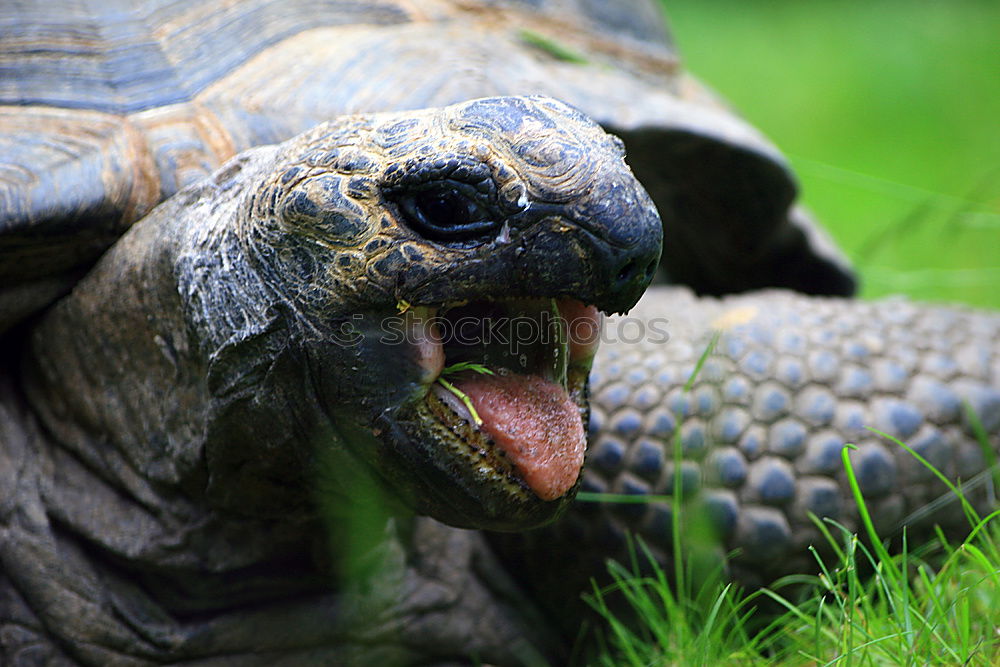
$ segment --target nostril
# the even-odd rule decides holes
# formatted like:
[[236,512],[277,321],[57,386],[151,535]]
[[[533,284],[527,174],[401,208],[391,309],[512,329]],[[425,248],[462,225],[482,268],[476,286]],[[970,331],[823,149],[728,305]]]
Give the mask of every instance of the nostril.
[[625,312],[634,305],[643,291],[651,282],[658,268],[659,260],[659,238],[655,238],[657,245],[651,248],[644,244],[639,244],[626,249],[613,249],[605,257],[610,261],[605,265],[606,287],[617,305],[607,312]]
[[621,283],[630,281],[634,277],[637,266],[637,262],[635,260],[631,260],[622,267],[617,276],[617,282]]

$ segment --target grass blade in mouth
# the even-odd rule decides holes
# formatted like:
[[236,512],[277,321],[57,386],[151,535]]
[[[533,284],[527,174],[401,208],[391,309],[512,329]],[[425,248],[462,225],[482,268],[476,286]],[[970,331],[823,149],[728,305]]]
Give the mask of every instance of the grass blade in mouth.
[[472,362],[460,362],[448,366],[443,369],[440,376],[437,380],[443,387],[457,397],[465,405],[473,419],[476,426],[481,426],[483,422],[468,396],[449,381],[445,380],[445,376],[468,370],[483,374],[494,375],[493,371],[482,365]]
[[441,377],[469,370],[479,373],[479,374],[494,375],[494,372],[481,364],[466,361],[449,365],[443,368],[441,373]]

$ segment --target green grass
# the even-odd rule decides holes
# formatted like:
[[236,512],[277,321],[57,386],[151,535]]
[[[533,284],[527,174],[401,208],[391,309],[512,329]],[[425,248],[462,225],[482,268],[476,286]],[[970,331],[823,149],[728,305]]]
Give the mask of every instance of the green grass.
[[[937,541],[910,552],[905,533],[898,553],[890,553],[876,531],[859,488],[845,446],[843,463],[858,506],[866,540],[834,522],[813,519],[828,541],[832,557],[824,558],[814,549],[817,574],[791,576],[749,593],[725,581],[720,572],[696,580],[687,567],[675,567],[670,575],[654,563],[651,575],[643,575],[637,560],[654,561],[640,542],[631,567],[610,563],[611,585],[594,590],[587,600],[608,623],[598,636],[602,650],[595,664],[611,666],[686,665],[996,665],[1000,657],[1000,510],[981,519],[963,499],[962,491],[940,476],[966,507],[971,529],[968,537],[956,546],[939,533]],[[624,600],[638,620],[625,620],[613,603]],[[680,516],[684,506],[675,500],[673,516]],[[692,560],[676,545],[674,556]],[[759,613],[760,605],[777,611]]]
[[790,158],[802,184],[803,196],[861,271],[864,297],[903,292],[919,299],[1000,306],[1000,113],[1000,2],[897,0],[814,1],[666,0],[665,4],[679,48],[688,68],[727,98],[739,112],[764,131]]

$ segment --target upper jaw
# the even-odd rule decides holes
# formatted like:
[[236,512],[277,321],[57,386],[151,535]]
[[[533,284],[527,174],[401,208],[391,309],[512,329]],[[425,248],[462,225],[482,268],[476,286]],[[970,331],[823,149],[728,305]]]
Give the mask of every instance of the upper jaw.
[[532,222],[528,228],[516,232],[509,238],[501,237],[473,249],[435,249],[427,254],[441,263],[437,270],[425,271],[411,265],[402,258],[395,264],[383,265],[393,274],[392,293],[411,304],[440,306],[511,295],[542,298],[569,297],[590,305],[607,315],[627,312],[635,305],[651,281],[660,256],[662,241],[662,223],[653,209],[649,215],[623,216],[648,233],[624,245],[615,243],[595,231],[583,228],[566,215],[546,215]]

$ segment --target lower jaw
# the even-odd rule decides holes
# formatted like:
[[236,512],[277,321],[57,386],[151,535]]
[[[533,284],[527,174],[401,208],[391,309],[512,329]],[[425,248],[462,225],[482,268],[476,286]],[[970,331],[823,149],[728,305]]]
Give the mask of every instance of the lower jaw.
[[477,425],[467,409],[463,408],[455,396],[439,385],[433,386],[414,408],[415,420],[424,425],[422,429],[433,444],[433,452],[437,467],[453,470],[463,470],[467,486],[480,489],[488,496],[504,495],[512,502],[533,504],[555,502],[573,495],[582,466],[583,435],[589,415],[587,392],[589,367],[588,363],[571,366],[567,375],[566,395],[575,406],[575,416],[581,439],[579,457],[567,480],[561,483],[557,492],[540,492],[536,480],[518,464],[517,455],[510,453],[500,446],[488,427]]
[[[578,470],[572,487],[561,496],[552,500],[542,500],[523,480],[515,467],[488,438],[455,413],[437,397],[429,392],[376,419],[375,459],[369,459],[377,476],[383,480],[387,492],[398,499],[400,506],[457,528],[478,529],[503,532],[522,531],[543,526],[558,518],[571,504],[579,487],[581,474]],[[581,427],[586,423],[588,412],[586,399],[588,372],[576,368],[570,391],[579,412]]]

